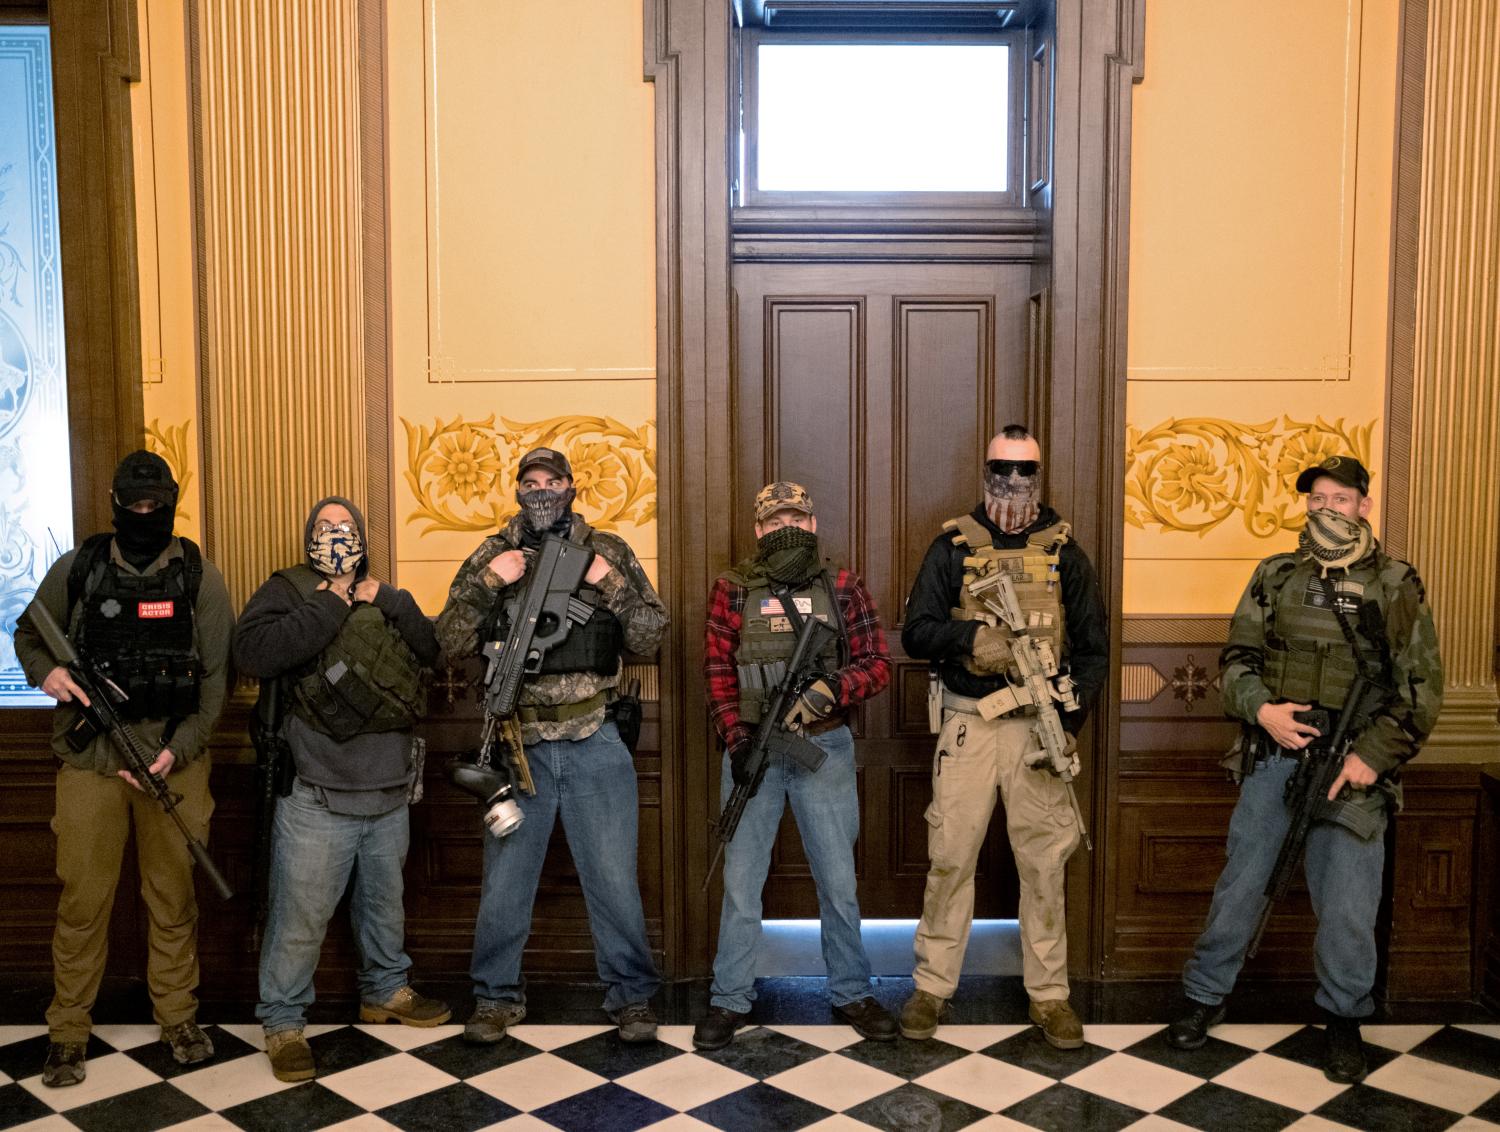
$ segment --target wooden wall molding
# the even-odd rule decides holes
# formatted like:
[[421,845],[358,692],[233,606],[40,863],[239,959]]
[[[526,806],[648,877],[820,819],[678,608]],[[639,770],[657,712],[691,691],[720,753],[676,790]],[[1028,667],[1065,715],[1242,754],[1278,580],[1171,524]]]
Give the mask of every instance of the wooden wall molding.
[[1500,147],[1495,144],[1495,124],[1500,115],[1500,29],[1491,0],[1429,0],[1426,45],[1426,98],[1423,131],[1420,233],[1418,238],[1410,460],[1413,471],[1407,497],[1407,549],[1432,594],[1445,671],[1445,701],[1438,725],[1418,758],[1433,762],[1494,760],[1500,750],[1500,704],[1495,671],[1495,620],[1500,581],[1493,566],[1500,537],[1500,342],[1500,240],[1500,196],[1492,191],[1500,175]]
[[110,493],[113,469],[120,458],[145,443],[134,175],[129,84],[140,80],[138,16],[134,0],[52,0],[49,11],[52,40],[59,215],[75,536],[79,538],[111,526]]
[[391,577],[390,408],[385,317],[385,244],[382,5],[371,0],[338,0],[310,5],[283,0],[248,6],[227,0],[191,0],[189,15],[199,273],[205,543],[239,603],[274,570],[300,558],[300,535],[308,506],[326,494],[345,494],[367,510],[372,568],[378,576]]

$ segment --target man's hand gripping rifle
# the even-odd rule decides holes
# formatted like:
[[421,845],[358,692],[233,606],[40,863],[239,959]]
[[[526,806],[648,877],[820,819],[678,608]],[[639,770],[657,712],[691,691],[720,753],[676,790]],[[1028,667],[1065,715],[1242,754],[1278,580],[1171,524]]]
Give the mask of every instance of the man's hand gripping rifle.
[[127,695],[103,673],[94,661],[80,654],[47,609],[38,602],[33,602],[28,613],[46,648],[57,663],[66,667],[71,677],[87,698],[88,704],[78,703],[84,726],[75,728],[81,740],[75,743],[72,730],[68,735],[69,745],[81,751],[95,735],[107,733],[119,752],[125,767],[145,791],[163,808],[182,834],[194,859],[222,898],[227,900],[233,897],[233,891],[211,860],[205,846],[193,836],[177,808],[183,797],[171,790],[164,778],[150,771],[155,756],[136,732],[120,715],[118,709],[129,700]]
[[816,771],[827,757],[824,750],[785,723],[785,718],[806,685],[814,678],[818,658],[836,634],[835,630],[815,616],[807,616],[802,622],[784,677],[774,692],[757,728],[747,755],[748,782],[734,787],[714,827],[718,844],[705,876],[702,891],[707,891],[726,846],[733,839],[747,804],[757,793],[772,757],[788,755],[810,771]]
[[[450,782],[486,803],[486,823],[496,836],[504,836],[519,825],[522,815],[513,797],[516,786],[529,795],[536,794],[515,713],[522,685],[526,678],[539,674],[546,654],[564,641],[573,626],[588,621],[595,607],[575,595],[595,554],[588,547],[549,535],[536,555],[526,589],[515,605],[505,639],[486,642],[481,652],[488,662],[482,692],[484,711],[480,744],[475,761],[453,760],[446,766]],[[506,747],[506,763],[497,766],[493,757],[498,742]]]
[[970,580],[968,590],[997,620],[1012,630],[1012,661],[1022,680],[1021,688],[1007,687],[978,702],[979,713],[989,720],[1028,703],[1037,711],[1032,731],[1035,746],[1023,758],[1031,769],[1047,769],[1062,780],[1085,846],[1091,853],[1092,847],[1072,783],[1081,769],[1075,751],[1058,715],[1057,703],[1067,710],[1078,710],[1072,677],[1062,671],[1049,641],[1029,634],[1029,623],[1018,601],[1010,574],[999,569]]
[[1311,825],[1332,805],[1326,797],[1340,773],[1357,737],[1364,731],[1391,693],[1391,688],[1361,672],[1355,679],[1341,708],[1330,740],[1325,745],[1316,739],[1304,750],[1298,767],[1287,784],[1286,802],[1290,816],[1290,823],[1265,889],[1263,907],[1247,957],[1253,958],[1257,953],[1275,903],[1286,896],[1302,855]]

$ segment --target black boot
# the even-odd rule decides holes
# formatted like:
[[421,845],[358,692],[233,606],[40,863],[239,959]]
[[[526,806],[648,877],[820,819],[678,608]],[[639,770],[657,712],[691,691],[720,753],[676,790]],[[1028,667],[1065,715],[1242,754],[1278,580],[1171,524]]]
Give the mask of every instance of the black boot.
[[1209,1029],[1221,1023],[1226,1015],[1226,1005],[1222,1003],[1212,1006],[1189,999],[1185,999],[1178,1017],[1169,1026],[1166,1039],[1169,1045],[1182,1050],[1198,1049],[1206,1043]]
[[897,1036],[897,1023],[887,1010],[871,995],[856,1002],[832,1007],[832,1012],[837,1020],[853,1027],[862,1038],[879,1041],[894,1041]]
[[1355,1084],[1366,1076],[1368,1068],[1360,1034],[1359,1022],[1355,1019],[1330,1016],[1325,1031],[1325,1058],[1323,1068],[1325,1076],[1331,1081],[1342,1084]]
[[732,1041],[735,1031],[745,1025],[749,1017],[748,1012],[744,1013],[735,1012],[718,1006],[710,1006],[707,1012],[695,1025],[693,1035],[693,1044],[695,1048],[705,1050],[715,1050],[725,1047]]

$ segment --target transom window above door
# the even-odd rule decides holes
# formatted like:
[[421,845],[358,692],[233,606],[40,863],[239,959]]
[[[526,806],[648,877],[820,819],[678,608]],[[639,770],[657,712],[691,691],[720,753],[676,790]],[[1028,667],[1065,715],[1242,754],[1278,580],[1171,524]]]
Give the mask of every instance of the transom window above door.
[[751,129],[748,174],[755,193],[956,193],[1005,194],[1010,183],[1010,46],[999,42],[795,42],[758,40],[754,49],[754,113],[746,116]]

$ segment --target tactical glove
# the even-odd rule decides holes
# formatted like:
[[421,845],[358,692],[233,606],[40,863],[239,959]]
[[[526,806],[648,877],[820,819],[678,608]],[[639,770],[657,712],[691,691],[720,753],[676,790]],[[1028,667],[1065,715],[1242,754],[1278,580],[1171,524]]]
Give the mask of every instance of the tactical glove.
[[730,762],[732,780],[735,786],[745,786],[750,784],[751,778],[749,763],[750,750],[753,742],[753,734],[747,727],[737,726],[732,732],[727,742],[726,747]]
[[837,707],[836,691],[827,678],[819,678],[807,685],[784,718],[785,726],[801,728],[830,716]]
[[1012,661],[1012,653],[1009,636],[1005,631],[993,626],[981,624],[975,635],[971,651],[974,670],[980,674],[997,674],[1004,673]]

